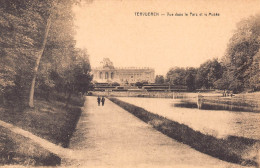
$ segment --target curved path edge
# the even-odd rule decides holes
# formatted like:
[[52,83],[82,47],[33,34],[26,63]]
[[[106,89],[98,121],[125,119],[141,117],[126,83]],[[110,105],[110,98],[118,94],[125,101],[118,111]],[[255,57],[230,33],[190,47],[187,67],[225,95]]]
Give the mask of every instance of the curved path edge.
[[1,126],[13,132],[14,133],[21,135],[27,138],[28,138],[34,142],[38,145],[42,147],[52,153],[62,158],[71,158],[73,155],[71,150],[69,149],[64,148],[60,146],[50,142],[49,141],[35,135],[28,131],[22,129],[18,127],[13,125],[13,124],[8,123],[1,120],[0,121],[0,126]]

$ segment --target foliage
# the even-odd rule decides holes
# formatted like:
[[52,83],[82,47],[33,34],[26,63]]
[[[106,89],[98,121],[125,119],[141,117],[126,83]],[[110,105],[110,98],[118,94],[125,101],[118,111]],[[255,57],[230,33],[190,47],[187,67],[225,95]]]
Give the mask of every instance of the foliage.
[[185,68],[174,67],[173,69],[172,67],[166,75],[166,82],[167,82],[174,85],[185,85],[185,78],[186,72]]
[[187,68],[186,70],[185,83],[186,87],[187,85],[187,90],[190,91],[194,91],[196,88],[195,78],[197,71],[197,69],[195,68]]
[[259,60],[260,38],[260,15],[255,15],[257,16],[252,16],[239,22],[237,25],[237,29],[234,34],[231,38],[226,51],[226,55],[223,58],[224,66],[226,67],[226,71],[225,75],[229,75],[224,78],[230,78],[227,88],[238,92],[249,89],[254,90],[259,90]]
[[240,92],[245,90],[258,91],[260,90],[260,70],[259,66],[260,58],[260,14],[252,16],[239,22],[236,30],[231,38],[226,50],[225,54],[220,63],[217,59],[209,60],[200,65],[200,66],[197,70],[193,68],[192,74],[187,69],[176,67],[170,69],[167,73],[165,83],[169,83],[175,85],[186,85],[189,91],[202,88],[211,89],[211,88],[227,90],[232,90],[235,92]]
[[156,75],[155,79],[155,83],[158,84],[164,84],[165,80],[164,81],[164,76],[162,75]]
[[1,45],[0,50],[0,76],[3,77],[0,83],[0,87],[3,94],[7,95],[11,93],[15,93],[18,99],[22,98],[28,88],[29,84],[29,80],[32,75],[32,68],[36,59],[35,55],[37,55],[37,50],[39,46],[41,38],[42,28],[44,24],[44,19],[42,11],[40,6],[44,6],[46,4],[42,2],[36,3],[35,1],[31,3],[24,0],[11,0],[9,1],[5,0],[1,2],[0,13],[0,26],[1,34],[0,41]]
[[171,68],[166,75],[165,83],[171,84],[174,85],[183,86],[187,86],[188,91],[194,91],[195,89],[195,78],[197,71],[197,69],[195,68],[186,68],[173,67],[175,68]]
[[110,85],[115,86],[119,86],[121,85],[117,82],[114,82]]
[[[194,86],[198,89],[203,88],[209,89],[213,88],[227,90],[233,90],[235,93],[247,90],[256,91],[260,90],[260,71],[259,67],[260,55],[260,15],[255,15],[257,16],[252,16],[239,22],[236,30],[231,38],[226,50],[226,54],[225,54],[220,62],[216,59],[206,61],[205,63],[201,64],[196,73],[187,73],[185,69],[176,67],[169,70],[166,80],[169,83],[176,85],[186,85],[190,91],[195,89]],[[194,76],[195,78],[195,84],[194,81]]]
[[251,66],[251,72],[249,80],[249,87],[254,91],[260,90],[260,68],[259,64],[260,60],[260,51],[254,56],[252,65]]
[[135,85],[136,86],[139,88],[142,88],[144,84],[148,84],[148,82],[146,81],[142,81],[140,82],[136,82]]
[[[5,101],[5,95],[12,95],[18,99],[23,101],[28,99],[29,92],[33,77],[36,73],[36,90],[48,93],[54,91],[67,93],[71,92],[75,93],[87,91],[91,87],[89,82],[93,79],[90,74],[90,67],[88,57],[86,50],[81,50],[76,48],[74,39],[75,29],[73,21],[74,17],[72,10],[73,4],[77,3],[77,0],[48,0],[44,1],[38,0],[31,1],[23,0],[2,0],[0,10],[0,30],[1,34],[0,39],[0,93]],[[36,60],[39,58],[40,52],[45,38],[46,26],[49,17],[51,19],[49,32],[46,37],[46,44],[43,49],[43,53],[39,63],[39,69],[35,71]]]
[[197,88],[201,88],[203,87],[207,89],[213,88],[216,81],[222,77],[222,68],[220,63],[219,63],[217,59],[212,59],[214,60],[210,60],[202,64],[198,69],[198,71],[196,75],[196,86]]

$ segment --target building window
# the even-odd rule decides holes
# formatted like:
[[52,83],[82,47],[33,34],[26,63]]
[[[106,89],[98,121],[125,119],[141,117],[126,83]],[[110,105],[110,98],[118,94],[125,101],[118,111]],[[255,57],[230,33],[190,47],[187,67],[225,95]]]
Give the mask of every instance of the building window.
[[105,79],[108,79],[108,72],[105,72]]
[[99,73],[99,78],[102,79],[102,72]]
[[114,77],[114,73],[112,71],[111,73],[111,79],[115,78]]

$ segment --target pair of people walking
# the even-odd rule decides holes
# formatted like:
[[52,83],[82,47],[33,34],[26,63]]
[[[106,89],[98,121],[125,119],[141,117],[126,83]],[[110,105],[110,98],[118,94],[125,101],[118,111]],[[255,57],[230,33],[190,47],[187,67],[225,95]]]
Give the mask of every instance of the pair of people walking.
[[98,105],[99,107],[100,105],[100,101],[102,104],[103,107],[105,103],[105,99],[103,95],[101,99],[99,95],[97,99]]

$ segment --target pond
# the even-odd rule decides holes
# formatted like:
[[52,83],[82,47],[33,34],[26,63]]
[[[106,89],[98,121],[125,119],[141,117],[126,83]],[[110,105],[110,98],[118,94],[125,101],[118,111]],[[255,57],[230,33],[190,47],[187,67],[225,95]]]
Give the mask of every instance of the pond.
[[243,111],[236,111],[220,110],[202,109],[194,108],[194,103],[192,108],[178,107],[178,104],[182,103],[184,99],[172,99],[150,98],[144,98],[122,97],[118,97],[118,99],[143,108],[150,112],[155,113],[182,124],[184,124],[197,131],[207,134],[212,135],[218,138],[224,138],[228,136],[237,136],[260,140],[260,113],[255,113]]

